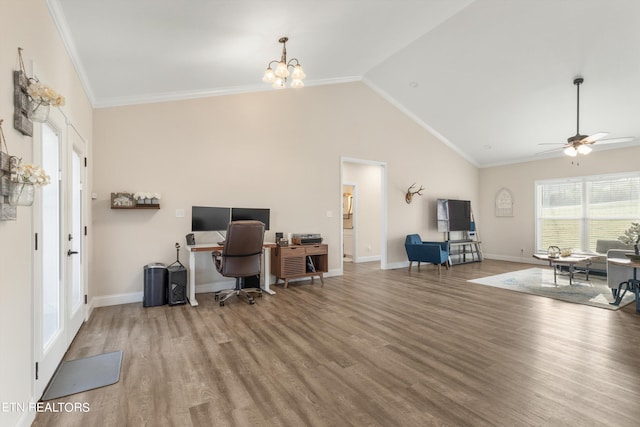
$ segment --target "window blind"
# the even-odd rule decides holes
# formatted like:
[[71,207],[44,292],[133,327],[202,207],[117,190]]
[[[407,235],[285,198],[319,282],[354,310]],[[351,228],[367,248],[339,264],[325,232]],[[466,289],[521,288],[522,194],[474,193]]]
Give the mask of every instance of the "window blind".
[[536,181],[536,251],[546,251],[549,246],[555,246],[585,251],[595,251],[596,241],[600,239],[617,240],[633,222],[640,222],[640,173],[582,177],[562,180]]

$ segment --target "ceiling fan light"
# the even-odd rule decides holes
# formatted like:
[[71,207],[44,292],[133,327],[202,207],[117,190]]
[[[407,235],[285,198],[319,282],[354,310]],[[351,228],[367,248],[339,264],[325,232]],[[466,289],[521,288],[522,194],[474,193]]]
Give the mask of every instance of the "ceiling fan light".
[[583,145],[578,146],[577,151],[577,153],[584,155],[585,155],[589,154],[592,150],[592,148],[588,146],[583,144]]
[[567,147],[563,150],[566,155],[573,157],[575,157],[577,154],[578,153],[575,147],[571,146]]
[[304,87],[304,83],[299,79],[293,79],[291,83],[291,87],[294,88],[300,88]]

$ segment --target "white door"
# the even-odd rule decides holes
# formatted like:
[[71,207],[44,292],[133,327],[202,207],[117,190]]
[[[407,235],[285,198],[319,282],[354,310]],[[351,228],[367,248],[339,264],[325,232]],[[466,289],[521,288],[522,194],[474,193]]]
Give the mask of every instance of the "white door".
[[83,322],[85,315],[85,304],[84,299],[85,291],[84,284],[86,260],[84,224],[85,212],[83,204],[84,199],[85,165],[85,142],[70,128],[68,133],[69,149],[69,167],[67,176],[70,177],[68,185],[69,190],[67,224],[67,248],[66,252],[67,264],[66,269],[67,273],[66,288],[68,297],[67,301],[68,305],[66,312],[68,328],[67,341],[70,344]]
[[84,316],[84,281],[83,264],[86,250],[83,244],[83,201],[82,184],[84,177],[84,144],[80,138],[69,137],[64,118],[59,114],[53,114],[49,122],[34,126],[34,162],[40,163],[51,179],[51,184],[42,187],[33,209],[35,237],[34,242],[34,299],[35,303],[34,318],[34,357],[36,364],[34,395],[40,397],[82,323]]

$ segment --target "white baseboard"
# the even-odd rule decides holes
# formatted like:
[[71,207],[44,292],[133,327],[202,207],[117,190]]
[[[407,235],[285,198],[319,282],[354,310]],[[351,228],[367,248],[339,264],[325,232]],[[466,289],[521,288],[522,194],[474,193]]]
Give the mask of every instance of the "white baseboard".
[[383,269],[387,270],[404,268],[408,268],[409,264],[409,261],[400,261],[402,262],[388,263],[387,262],[386,266],[383,266]]
[[357,257],[354,261],[356,263],[371,262],[375,261],[379,261],[381,260],[381,256],[377,255],[378,256],[361,257]]
[[[87,310],[86,320],[89,319],[94,308],[108,306],[133,303],[138,303],[143,302],[144,292],[135,292],[133,293],[108,295],[106,296],[99,296],[91,298]],[[196,294],[201,293],[208,293],[220,290],[233,288],[235,285],[235,279],[226,279],[226,280],[196,285]],[[339,276],[343,275],[343,269],[335,269],[329,271],[322,276],[326,277]],[[302,280],[310,280],[312,277],[306,277],[298,279],[292,280],[290,282]]]
[[119,294],[93,297],[91,301],[91,312],[95,308],[99,307],[116,305],[133,303],[142,302],[144,296],[143,292],[133,292],[135,293]]
[[548,262],[542,260],[538,260],[532,257],[511,256],[507,256],[494,254],[484,254],[483,258],[497,260],[514,262],[523,263],[543,265],[548,265]]

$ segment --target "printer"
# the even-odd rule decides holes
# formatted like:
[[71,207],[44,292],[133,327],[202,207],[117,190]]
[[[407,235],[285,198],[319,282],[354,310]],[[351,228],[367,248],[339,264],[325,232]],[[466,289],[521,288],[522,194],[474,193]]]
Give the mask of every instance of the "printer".
[[322,243],[323,240],[320,234],[292,234],[292,242],[294,245],[317,244]]

